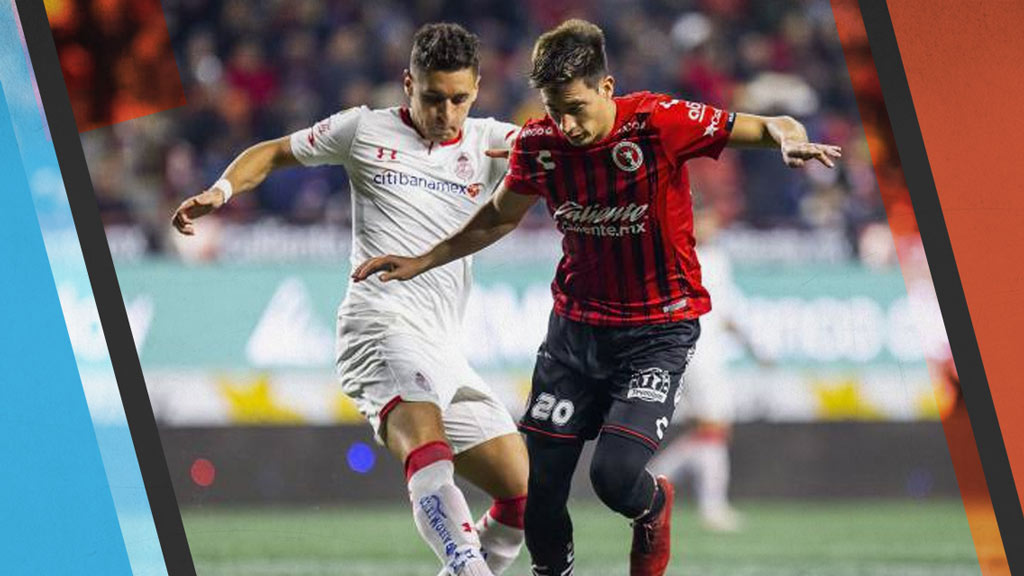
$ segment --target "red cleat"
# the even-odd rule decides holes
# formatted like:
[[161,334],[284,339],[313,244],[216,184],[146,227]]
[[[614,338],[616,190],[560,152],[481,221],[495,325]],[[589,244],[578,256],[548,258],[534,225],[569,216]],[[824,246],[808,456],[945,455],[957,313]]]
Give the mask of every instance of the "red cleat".
[[630,557],[630,576],[663,576],[669,563],[671,552],[671,514],[674,501],[675,489],[665,476],[658,476],[656,481],[664,493],[665,501],[663,508],[656,517],[646,522],[633,522],[633,539]]

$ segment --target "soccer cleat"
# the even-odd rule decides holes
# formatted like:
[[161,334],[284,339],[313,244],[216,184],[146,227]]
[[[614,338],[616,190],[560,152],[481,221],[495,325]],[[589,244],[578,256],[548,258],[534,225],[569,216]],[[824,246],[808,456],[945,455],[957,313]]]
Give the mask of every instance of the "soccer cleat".
[[669,563],[671,548],[671,515],[674,502],[675,492],[674,488],[665,476],[658,476],[656,482],[663,491],[665,499],[662,509],[655,517],[644,522],[634,521],[633,526],[633,538],[630,559],[630,576],[663,576]]
[[701,513],[701,526],[707,531],[717,533],[736,533],[741,531],[743,526],[743,521],[741,516],[737,511],[727,506],[722,508],[717,508],[713,510],[707,511]]

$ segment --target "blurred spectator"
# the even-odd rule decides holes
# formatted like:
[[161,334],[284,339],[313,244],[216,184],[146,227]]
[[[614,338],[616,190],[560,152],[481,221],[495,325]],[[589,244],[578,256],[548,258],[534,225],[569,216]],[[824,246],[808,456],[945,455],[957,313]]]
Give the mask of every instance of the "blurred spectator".
[[[702,161],[690,163],[699,205],[714,212],[723,226],[838,230],[848,233],[851,255],[858,252],[860,233],[886,217],[863,141],[874,137],[861,132],[848,72],[827,0],[752,2],[744,0],[598,0],[548,0],[519,3],[500,0],[377,0],[373,2],[256,0],[164,0],[163,5],[188,105],[145,120],[84,134],[95,183],[108,220],[156,227],[149,236],[158,237],[166,231],[166,216],[181,199],[214,181],[233,156],[256,141],[288,134],[338,110],[355,105],[389,106],[403,103],[400,81],[414,28],[427,21],[456,20],[482,36],[482,88],[473,114],[519,121],[544,113],[526,80],[532,43],[540,32],[569,16],[589,17],[607,31],[610,62],[619,93],[652,89],[753,113],[794,115],[806,122],[812,138],[841,144],[846,153],[838,171],[791,171],[774,155],[755,152],[726,153],[718,164]],[[139,28],[138,15],[153,8],[155,0],[95,0],[91,11],[75,4],[69,24],[61,24],[62,61],[69,84],[95,97],[75,101],[76,114],[93,119],[111,102],[132,109],[132,97],[110,98],[111,86],[119,85],[128,93],[153,89],[169,71],[127,61],[118,65],[107,53],[75,39],[72,29],[91,22],[115,35]],[[348,184],[340,168],[284,172],[224,211],[234,221],[247,222],[269,218],[297,224],[334,222],[347,216]],[[110,176],[119,163],[137,172],[132,180]],[[541,209],[527,225],[550,225]],[[119,7],[117,15],[97,8],[100,4]],[[153,45],[133,52],[152,53]],[[149,35],[138,29],[136,39]]]
[[160,0],[56,0],[45,3],[79,130],[84,131],[185,104],[181,81],[171,48],[169,34],[162,14]]

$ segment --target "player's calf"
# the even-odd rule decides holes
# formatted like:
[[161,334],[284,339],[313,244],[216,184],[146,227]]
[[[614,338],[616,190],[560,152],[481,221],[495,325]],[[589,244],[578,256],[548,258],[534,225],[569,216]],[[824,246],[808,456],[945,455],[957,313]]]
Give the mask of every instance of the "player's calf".
[[405,462],[406,475],[415,523],[420,534],[445,565],[448,574],[455,576],[493,576],[484,560],[480,548],[480,541],[472,522],[472,517],[464,497],[454,482],[454,467],[451,448],[445,442],[430,442],[411,451]]
[[[527,453],[522,439],[518,432],[512,432],[491,438],[459,453],[456,457],[456,473],[484,491],[494,499],[492,507],[478,520],[476,527],[487,564],[496,576],[502,574],[517,558],[524,541],[524,518],[529,469]],[[447,417],[451,421],[458,419],[469,421],[491,421],[507,420],[509,427],[514,430],[512,420],[503,406],[479,405],[468,415],[470,404],[453,404]],[[495,427],[488,428],[488,433],[499,428]]]
[[481,518],[476,525],[485,559],[492,572],[497,576],[505,572],[518,556],[524,542],[524,520],[526,500],[526,495],[514,498],[495,500],[493,506]]
[[553,441],[530,434],[526,438],[530,457],[529,489],[524,518],[526,542],[531,557],[534,576],[572,576],[574,561],[572,533],[573,529],[567,506],[572,476],[582,448],[582,442],[572,443]]
[[630,558],[630,576],[662,576],[667,568],[670,555],[670,537],[671,510],[674,498],[674,489],[664,477],[654,478],[645,468],[653,453],[651,447],[644,442],[615,433],[602,433],[598,442],[591,468],[591,480],[596,493],[608,507],[632,520],[633,540]]

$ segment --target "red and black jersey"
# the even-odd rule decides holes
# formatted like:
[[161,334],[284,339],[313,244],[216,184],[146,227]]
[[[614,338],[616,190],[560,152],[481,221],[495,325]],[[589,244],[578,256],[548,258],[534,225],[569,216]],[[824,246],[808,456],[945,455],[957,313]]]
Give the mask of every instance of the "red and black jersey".
[[711,310],[710,297],[701,284],[701,271],[694,248],[692,200],[686,160],[701,156],[717,158],[728,141],[735,115],[707,105],[646,92],[615,98],[617,113],[614,127],[605,139],[586,147],[571,146],[550,117],[529,121],[521,130],[512,149],[506,184],[513,192],[544,196],[550,213],[564,235],[562,256],[552,285],[556,314],[587,324],[624,326],[662,323],[695,318]]

